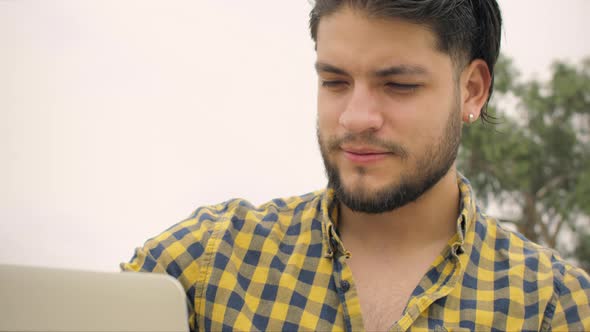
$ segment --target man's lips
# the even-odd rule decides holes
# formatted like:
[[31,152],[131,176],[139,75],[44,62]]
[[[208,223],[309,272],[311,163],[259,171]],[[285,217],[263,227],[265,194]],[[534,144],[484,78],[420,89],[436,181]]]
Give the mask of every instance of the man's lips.
[[390,152],[368,147],[341,147],[342,150],[346,158],[351,161],[357,163],[369,163],[376,162],[382,160],[391,155]]

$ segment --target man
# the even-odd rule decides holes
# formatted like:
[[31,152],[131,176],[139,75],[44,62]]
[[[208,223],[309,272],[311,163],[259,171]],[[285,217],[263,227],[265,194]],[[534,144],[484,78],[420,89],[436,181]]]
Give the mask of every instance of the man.
[[494,66],[500,50],[501,15],[496,0],[348,0],[317,0],[312,11],[310,25],[317,52],[318,94],[318,138],[329,181],[328,189],[297,197],[273,200],[257,208],[240,199],[200,208],[190,217],[145,243],[128,264],[122,264],[123,270],[167,273],[178,279],[187,291],[191,314],[190,323],[194,330],[414,330],[418,331],[493,330],[590,330],[590,285],[588,275],[564,261],[552,251],[507,230],[479,210],[468,181],[457,172],[454,164],[459,146],[462,126],[486,117],[485,108],[492,91]]

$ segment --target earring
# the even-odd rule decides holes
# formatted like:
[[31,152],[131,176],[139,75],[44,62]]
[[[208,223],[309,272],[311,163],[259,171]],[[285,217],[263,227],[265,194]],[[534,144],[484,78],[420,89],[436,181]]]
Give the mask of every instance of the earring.
[[468,121],[469,123],[473,123],[474,119],[474,115],[473,114],[469,114],[468,117]]

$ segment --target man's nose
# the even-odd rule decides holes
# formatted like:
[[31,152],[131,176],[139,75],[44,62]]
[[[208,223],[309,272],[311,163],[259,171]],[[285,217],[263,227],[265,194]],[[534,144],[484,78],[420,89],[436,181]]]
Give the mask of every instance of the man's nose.
[[378,96],[366,86],[360,85],[356,85],[353,90],[345,109],[341,114],[339,120],[339,124],[351,133],[360,133],[368,131],[378,131],[382,126],[384,121],[382,112],[378,100]]

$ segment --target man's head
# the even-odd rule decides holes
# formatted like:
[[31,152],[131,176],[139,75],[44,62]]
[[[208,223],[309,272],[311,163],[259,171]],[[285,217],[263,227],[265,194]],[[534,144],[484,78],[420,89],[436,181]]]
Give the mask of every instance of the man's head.
[[[370,18],[377,19],[397,18],[428,27],[435,34],[437,49],[449,55],[458,71],[475,59],[481,59],[485,61],[492,76],[488,99],[493,93],[493,77],[494,67],[500,52],[502,18],[499,7],[496,0],[316,0],[310,15],[310,30],[312,38],[317,45],[318,26],[322,18],[346,7],[361,11]],[[483,120],[487,119],[486,109],[483,107],[481,114]]]
[[318,109],[318,137],[330,183],[340,200],[352,210],[373,213],[389,211],[415,200],[437,183],[453,166],[459,146],[462,122],[485,116],[485,107],[492,90],[493,68],[499,53],[501,21],[499,10],[495,0],[376,0],[353,1],[317,0],[311,14],[310,25],[317,52],[316,68],[319,76]]

